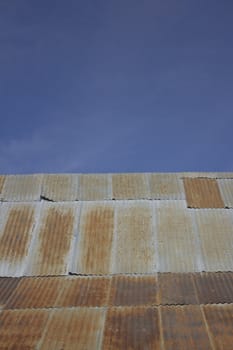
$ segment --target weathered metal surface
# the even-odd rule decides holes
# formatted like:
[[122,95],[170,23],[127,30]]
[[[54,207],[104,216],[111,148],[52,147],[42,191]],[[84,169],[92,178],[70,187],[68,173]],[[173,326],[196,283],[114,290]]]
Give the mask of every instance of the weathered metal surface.
[[68,266],[70,262],[71,251],[71,247],[74,240],[74,235],[76,227],[76,223],[78,216],[77,204],[63,203],[64,204],[52,203],[44,203],[42,207],[39,225],[37,229],[36,235],[30,257],[30,264],[28,264],[27,275],[37,276],[40,275],[63,275],[68,273]]
[[76,272],[84,274],[106,274],[110,272],[111,255],[113,238],[114,224],[114,208],[112,203],[100,202],[96,202],[92,203],[84,203],[81,210],[81,215],[79,229],[79,234],[76,244],[75,242],[74,259],[72,272]]
[[213,345],[214,350],[232,350],[233,346],[233,304],[229,305],[209,305],[203,306],[204,313],[206,318],[209,330]]
[[199,274],[194,274],[194,279],[196,287],[198,298],[200,304],[216,303],[233,303],[233,272],[204,272]]
[[173,174],[165,173],[152,173],[147,176],[149,176],[150,190],[150,198],[155,199],[167,199],[176,200],[185,199],[185,195],[182,178],[181,180],[178,175],[174,173]]
[[104,338],[103,345],[103,349],[106,350],[130,349],[139,350],[143,349],[152,350],[160,349],[160,332],[157,308],[137,307],[114,307],[109,309],[108,308],[105,326]]
[[233,179],[218,179],[218,185],[220,189],[220,191],[225,207],[229,208],[233,208]]
[[[181,172],[177,173],[180,178],[187,178],[185,177],[190,178],[217,178],[217,177],[219,173],[215,172]],[[222,174],[221,172],[220,174]]]
[[216,178],[225,179],[223,178],[228,179],[233,179],[233,172],[217,172],[216,174]]
[[195,291],[195,285],[194,287],[193,277],[191,273],[158,273],[159,299],[159,304],[167,305],[178,304],[176,305],[191,304],[198,304],[197,295]]
[[167,350],[190,349],[195,350],[193,349],[200,350],[200,349],[211,350],[212,348],[209,339],[207,331],[201,311],[200,306],[194,305],[188,305],[184,306],[161,306],[160,308],[162,320],[162,328],[163,332],[164,348]]
[[4,307],[7,301],[15,290],[20,280],[20,278],[19,278],[4,277],[0,278],[0,307]]
[[72,201],[76,200],[77,196],[78,186],[78,175],[76,174],[46,174],[48,175],[44,175],[43,179],[42,188],[42,197],[44,197],[50,200],[55,201]]
[[5,176],[4,175],[0,175],[0,199],[2,197],[1,194],[5,180]]
[[186,195],[187,205],[190,208],[224,208],[224,203],[221,196],[217,181],[216,179],[204,178],[184,178],[184,186]]
[[157,218],[157,232],[158,240],[159,262],[159,272],[189,272],[198,271],[201,259],[200,254],[200,248],[197,241],[192,221],[192,214],[186,207],[185,201],[158,201],[156,210]]
[[156,272],[156,264],[155,257],[156,259],[155,246],[155,234],[152,225],[152,205],[150,201],[132,201],[128,202],[117,202],[116,227],[115,226],[116,240],[114,248],[114,257],[112,269],[113,273],[151,273]]
[[158,291],[157,284],[157,276],[155,275],[151,276],[147,275],[141,276],[135,276],[120,275],[112,277],[110,294],[109,303],[112,306],[128,306],[153,305],[157,305],[157,295]]
[[105,310],[98,308],[72,308],[68,309],[54,310],[46,328],[47,328],[42,341],[40,345],[40,349],[52,350],[65,349],[74,350],[95,349],[97,350],[101,348],[101,342],[104,325]]
[[84,306],[93,307],[108,306],[108,299],[110,284],[110,278],[104,277],[95,277],[73,276],[73,277],[62,278],[62,290],[56,302],[56,307],[65,307]]
[[0,218],[0,276],[21,276],[26,268],[31,240],[32,240],[33,230],[35,223],[36,204],[18,203],[3,203],[1,207]]
[[138,173],[127,173],[125,174],[113,174],[112,177],[112,195],[113,199],[146,199],[150,198],[149,189],[149,181],[148,174]]
[[39,201],[40,197],[42,181],[42,175],[7,175],[3,186],[1,198],[2,197],[4,201]]
[[197,227],[199,233],[200,241],[202,247],[204,263],[204,271],[233,271],[233,256],[232,252],[233,248],[233,235],[232,212],[231,210],[221,209],[202,209],[196,210],[194,214],[196,219]]
[[48,310],[5,310],[0,315],[0,349],[25,349],[30,350],[36,349],[38,344],[41,337],[50,313]]
[[56,300],[61,290],[63,277],[46,277],[42,278],[32,277],[27,278],[23,277],[17,286],[8,300],[6,304],[6,309],[14,309],[37,308],[45,308],[54,307],[56,303]]
[[80,173],[78,182],[79,182],[77,199],[80,200],[104,200],[111,199],[112,194],[111,187],[111,175],[109,174],[81,174]]

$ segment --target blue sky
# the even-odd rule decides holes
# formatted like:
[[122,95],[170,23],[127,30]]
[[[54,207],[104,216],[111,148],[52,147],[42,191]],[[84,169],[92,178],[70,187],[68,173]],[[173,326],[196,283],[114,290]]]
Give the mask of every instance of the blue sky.
[[98,0],[86,1],[68,0],[20,0],[0,1],[0,173],[65,172],[198,171],[233,171],[233,20],[233,0]]

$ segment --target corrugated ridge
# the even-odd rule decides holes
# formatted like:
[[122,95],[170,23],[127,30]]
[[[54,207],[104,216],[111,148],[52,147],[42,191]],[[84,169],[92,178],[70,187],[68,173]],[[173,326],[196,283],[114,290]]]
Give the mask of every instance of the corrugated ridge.
[[150,198],[149,183],[148,178],[148,174],[144,173],[128,173],[123,174],[112,174],[112,193],[113,199],[146,199]]
[[76,200],[77,196],[78,186],[78,175],[76,174],[46,174],[48,175],[44,175],[43,180],[42,187],[42,191],[41,195],[46,198],[53,201],[72,201]]
[[233,208],[233,179],[217,179],[220,190],[221,196],[222,196],[225,207],[229,208]]
[[2,191],[2,197],[4,201],[39,201],[40,197],[42,182],[42,176],[34,174],[35,175],[8,175],[5,180]]
[[91,201],[96,200],[111,200],[112,198],[112,191],[111,184],[109,180],[111,176],[110,174],[80,174],[79,177],[79,182],[78,193],[76,199],[81,200],[87,200]]

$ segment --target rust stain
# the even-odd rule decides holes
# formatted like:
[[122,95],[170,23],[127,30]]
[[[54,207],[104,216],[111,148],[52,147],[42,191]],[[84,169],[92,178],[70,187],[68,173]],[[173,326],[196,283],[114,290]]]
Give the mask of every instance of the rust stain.
[[105,310],[98,308],[75,308],[71,309],[54,310],[51,318],[49,321],[44,338],[41,344],[40,349],[50,350],[67,349],[71,350],[96,349],[96,350],[100,349],[100,345],[101,335],[103,331],[103,325]]
[[97,204],[93,205],[87,205],[81,214],[81,222],[79,230],[80,237],[78,242],[77,255],[76,272],[87,274],[105,274],[109,273],[110,267],[112,243],[113,239],[114,221],[114,209],[112,205]]
[[213,340],[215,350],[232,350],[233,346],[233,304],[229,305],[209,305],[203,306],[203,308],[208,325],[212,340]]
[[112,185],[113,199],[147,199],[150,197],[149,194],[149,188],[148,183],[147,174],[135,174],[131,173],[133,174],[113,174],[112,177]]
[[110,294],[110,305],[117,306],[152,305],[157,305],[157,276],[125,276],[121,275],[112,277],[112,280]]
[[4,175],[0,175],[0,194],[2,191],[5,180],[5,176]]
[[13,309],[36,308],[43,308],[54,307],[62,286],[62,277],[59,277],[29,278],[25,277],[27,278],[22,278],[16,289],[14,291],[6,304],[6,309]]
[[98,277],[80,277],[75,277],[69,278],[63,278],[62,283],[62,292],[59,296],[56,302],[56,307],[62,307],[85,306],[94,307],[107,306],[108,302],[108,297],[110,285],[110,278]]
[[78,178],[78,175],[70,174],[48,174],[43,177],[42,191],[42,195],[47,198],[54,201],[68,201],[75,200],[77,196],[77,192],[78,186],[77,182]]
[[159,297],[159,303],[164,305],[168,304],[169,305],[175,304],[179,305],[188,304],[198,304],[197,296],[195,290],[194,282],[193,281],[193,277],[191,273],[158,273]]
[[158,319],[158,312],[157,308],[133,307],[114,307],[109,309],[108,308],[105,326],[103,345],[103,350],[130,349],[139,350],[143,349],[152,350],[160,349],[160,331]]
[[100,200],[111,199],[111,195],[109,189],[109,183],[108,179],[109,175],[105,174],[81,174],[80,173],[79,178],[78,196],[77,199],[80,200]]
[[7,301],[15,290],[17,286],[20,281],[20,278],[5,277],[1,277],[3,278],[0,278],[0,306],[5,306],[5,305]]
[[205,178],[184,178],[184,185],[186,196],[187,203],[188,207],[195,208],[224,208],[224,203],[221,196],[217,181],[215,179]]
[[200,350],[200,349],[211,350],[212,348],[209,339],[207,331],[201,311],[200,306],[194,305],[189,305],[185,306],[161,306],[162,324],[164,344],[165,349],[167,350],[190,349],[195,350],[193,349]]
[[204,272],[199,274],[194,274],[194,279],[199,300],[200,304],[216,303],[233,303],[233,272],[208,272],[206,273]]
[[45,310],[5,310],[0,315],[0,349],[35,349],[38,343],[42,336],[42,334],[49,316],[49,311]]

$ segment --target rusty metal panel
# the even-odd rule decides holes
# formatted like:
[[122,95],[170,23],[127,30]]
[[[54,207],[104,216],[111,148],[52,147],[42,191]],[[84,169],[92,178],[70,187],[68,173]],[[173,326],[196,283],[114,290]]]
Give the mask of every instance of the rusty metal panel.
[[165,199],[178,200],[185,199],[185,195],[182,178],[181,180],[178,175],[174,173],[153,173],[148,175],[149,176],[150,186],[150,197],[153,199]]
[[75,272],[85,274],[108,274],[110,270],[111,256],[113,238],[114,224],[114,208],[113,203],[103,202],[87,202],[82,205],[79,229],[79,235],[75,244],[75,252],[72,272]]
[[36,220],[36,212],[37,204],[27,203],[3,203],[1,208],[0,219],[0,276],[10,276],[14,277],[21,276],[25,270],[28,259],[28,256],[33,235],[33,230]]
[[47,310],[5,310],[0,315],[0,349],[25,349],[29,350],[36,349],[39,342],[42,336],[42,334],[48,320],[49,315],[51,311]]
[[167,350],[190,349],[195,350],[193,349],[200,350],[200,349],[211,350],[212,348],[209,339],[208,334],[202,314],[200,306],[196,305],[187,305],[183,306],[162,306],[160,307],[162,322],[163,336],[164,344],[164,348]]
[[0,307],[4,307],[11,295],[15,290],[20,280],[20,278],[5,277],[1,277],[0,280]]
[[6,309],[14,309],[37,308],[45,308],[54,307],[58,296],[61,290],[62,284],[64,277],[45,277],[41,278],[33,277],[24,277],[17,286],[14,290],[11,296],[8,300],[6,304]]
[[71,248],[74,241],[75,230],[77,230],[78,208],[76,203],[45,203],[44,201],[41,211],[39,223],[31,252],[30,259],[27,269],[26,274],[30,276],[49,275],[63,275],[68,273],[68,267],[70,263],[71,255]]
[[221,303],[233,303],[233,272],[204,272],[199,274],[194,274],[194,279],[196,287],[198,298],[200,304]]
[[217,181],[216,179],[204,178],[184,178],[184,186],[186,195],[187,205],[190,208],[224,208],[224,204],[221,196]]
[[232,350],[233,346],[233,304],[229,305],[209,305],[203,306],[203,308],[206,319],[211,337],[213,344],[213,348],[216,350]]
[[103,345],[103,350],[108,350],[129,349],[139,350],[143,349],[152,350],[160,349],[160,332],[158,314],[157,308],[141,307],[113,307],[108,309],[105,327]]
[[201,256],[200,248],[195,233],[194,226],[192,220],[192,212],[186,208],[185,201],[161,201],[163,200],[157,202],[156,215],[157,213],[157,231],[158,239],[159,261],[159,272],[188,272],[199,271]]
[[54,310],[46,328],[47,328],[39,348],[41,349],[52,350],[64,349],[75,350],[93,349],[97,350],[101,348],[102,333],[104,326],[105,310],[100,308],[72,308],[70,309],[60,309]]
[[107,174],[80,174],[79,177],[79,183],[77,199],[80,200],[104,200],[111,199],[112,194],[111,187],[111,175]]
[[4,175],[0,175],[0,199],[2,197],[1,194],[5,180],[5,176]]
[[112,270],[113,273],[151,273],[156,272],[155,233],[152,224],[153,223],[152,216],[152,205],[151,201],[119,201],[117,204],[116,223],[115,228],[116,238],[113,249],[114,255]]
[[112,174],[112,195],[113,199],[146,199],[150,198],[149,189],[149,181],[148,174],[142,173],[128,173],[124,174]]
[[218,181],[218,185],[220,189],[221,196],[222,196],[225,207],[229,208],[233,208],[233,179],[220,179],[216,181]]
[[110,284],[110,278],[104,277],[98,277],[76,276],[71,277],[67,277],[62,279],[62,292],[60,293],[55,305],[56,307],[60,307],[89,306],[93,307],[108,306],[108,299]]
[[4,184],[2,191],[2,195],[3,201],[39,201],[40,199],[42,180],[42,175],[7,175]]
[[198,230],[200,238],[200,241],[203,253],[204,265],[204,271],[233,271],[233,256],[232,252],[233,246],[233,231],[232,214],[232,210],[220,209],[211,209],[213,210],[205,209],[195,210],[195,216]]
[[72,201],[76,200],[78,188],[78,175],[76,174],[47,174],[49,175],[44,175],[43,179],[42,188],[42,192],[41,196],[49,200],[54,201]]
[[124,306],[157,305],[158,302],[157,299],[158,290],[157,285],[157,276],[155,275],[134,276],[122,275],[114,276],[112,278],[109,302],[110,306]]
[[191,273],[158,273],[159,299],[159,303],[163,305],[169,305],[176,304],[174,305],[194,304],[198,304],[197,296],[194,285],[193,276]]

